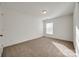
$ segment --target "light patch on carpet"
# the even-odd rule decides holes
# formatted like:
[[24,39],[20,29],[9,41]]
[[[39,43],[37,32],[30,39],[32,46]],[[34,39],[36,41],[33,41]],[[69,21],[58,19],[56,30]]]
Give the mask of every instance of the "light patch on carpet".
[[56,42],[52,42],[52,44],[53,44],[66,56],[70,56],[74,57],[75,55],[75,53],[67,47],[61,44]]

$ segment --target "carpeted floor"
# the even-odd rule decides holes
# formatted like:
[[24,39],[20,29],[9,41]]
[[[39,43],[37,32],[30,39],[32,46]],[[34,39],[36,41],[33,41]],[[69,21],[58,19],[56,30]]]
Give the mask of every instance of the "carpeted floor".
[[6,47],[3,49],[3,53],[2,56],[5,57],[74,57],[75,55],[73,44],[72,42],[65,41],[57,39],[50,38],[46,37],[43,37],[36,39],[25,42],[18,44],[12,46]]

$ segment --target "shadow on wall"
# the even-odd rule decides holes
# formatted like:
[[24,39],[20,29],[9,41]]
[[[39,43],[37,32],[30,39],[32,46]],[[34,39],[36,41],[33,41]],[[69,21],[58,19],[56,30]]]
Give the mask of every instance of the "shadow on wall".
[[43,25],[44,29],[43,27],[44,35],[51,36],[54,38],[65,39],[68,41],[72,41],[73,38],[72,37],[73,33],[72,35],[73,30],[72,23],[73,25],[72,20],[72,16],[66,16],[58,18],[54,19],[50,19],[46,20],[43,21]]

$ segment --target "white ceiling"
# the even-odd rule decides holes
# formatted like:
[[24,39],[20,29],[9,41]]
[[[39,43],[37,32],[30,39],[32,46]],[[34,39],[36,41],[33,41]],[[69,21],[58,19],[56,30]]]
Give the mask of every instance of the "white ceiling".
[[[39,18],[53,18],[65,15],[73,13],[75,3],[73,2],[15,2],[17,3],[13,2],[15,3],[11,2],[2,2],[1,4],[4,8],[6,10],[10,10],[20,12],[25,14],[28,15]],[[47,14],[43,15],[41,14],[41,10],[47,10]]]

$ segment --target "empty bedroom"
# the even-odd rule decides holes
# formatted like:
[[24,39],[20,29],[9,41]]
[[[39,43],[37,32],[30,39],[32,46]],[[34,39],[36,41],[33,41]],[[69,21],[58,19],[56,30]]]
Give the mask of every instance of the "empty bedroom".
[[79,7],[79,3],[77,2],[0,2],[0,56],[3,57],[74,57],[79,56],[79,38]]

